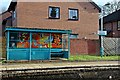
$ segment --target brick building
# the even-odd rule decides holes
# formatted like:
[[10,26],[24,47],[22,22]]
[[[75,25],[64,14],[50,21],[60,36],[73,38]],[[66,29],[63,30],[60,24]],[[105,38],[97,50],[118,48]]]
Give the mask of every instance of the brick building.
[[120,38],[120,17],[119,13],[120,15],[120,10],[116,11],[104,17],[104,31],[105,29],[108,33],[107,37]]
[[0,25],[0,53],[3,53],[4,54],[3,57],[7,56],[6,55],[6,43],[5,34],[4,29],[5,31],[6,26],[12,26],[12,16],[10,12],[7,11],[5,12],[1,14],[0,15],[1,20],[0,18],[1,21],[0,21],[2,25]]
[[105,55],[120,55],[120,43],[119,45],[120,41],[120,17],[119,13],[120,15],[120,10],[118,10],[108,15],[103,18],[104,26],[104,30],[108,31],[107,32],[107,36],[104,37],[104,49],[105,47],[104,51]]
[[[64,30],[70,30],[73,32],[71,33],[70,34],[70,50],[71,54],[93,54],[95,55],[99,53],[99,36],[96,34],[99,29],[99,16],[100,8],[93,2],[20,2],[14,3],[13,1],[10,5],[10,8],[9,6],[8,11],[12,13],[11,16],[12,24],[12,28],[20,28],[41,29],[45,29]],[[7,27],[10,25],[6,25],[3,27]]]

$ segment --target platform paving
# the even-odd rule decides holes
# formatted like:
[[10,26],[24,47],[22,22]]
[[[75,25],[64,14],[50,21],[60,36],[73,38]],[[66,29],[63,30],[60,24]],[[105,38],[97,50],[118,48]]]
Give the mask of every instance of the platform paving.
[[52,61],[54,62],[47,62],[43,63],[45,62],[33,63],[9,63],[1,64],[0,66],[0,70],[8,70],[23,69],[27,69],[42,68],[53,68],[66,67],[70,67],[85,66],[110,66],[117,65],[115,66],[120,65],[119,63],[120,63],[119,61],[99,61],[85,62],[78,61],[74,62],[64,62],[60,61],[56,62]]

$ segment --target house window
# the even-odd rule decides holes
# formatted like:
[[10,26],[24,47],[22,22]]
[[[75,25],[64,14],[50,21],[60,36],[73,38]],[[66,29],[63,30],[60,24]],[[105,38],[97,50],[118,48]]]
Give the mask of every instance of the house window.
[[16,18],[16,11],[13,12],[13,17]]
[[51,7],[50,5],[49,10],[49,18],[52,19],[59,19],[60,17],[60,8],[58,7]]
[[16,11],[13,11],[12,14],[12,18],[15,19],[16,17]]
[[118,21],[118,30],[120,30],[120,21]]
[[78,20],[79,16],[78,18],[78,9],[70,9],[69,7],[69,20]]

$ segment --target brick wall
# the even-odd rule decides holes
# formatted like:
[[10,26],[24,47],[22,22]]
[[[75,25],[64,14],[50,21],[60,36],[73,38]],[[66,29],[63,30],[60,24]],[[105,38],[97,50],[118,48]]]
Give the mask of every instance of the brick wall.
[[[98,12],[99,13],[98,9],[90,3],[88,2],[63,2],[59,3],[55,2],[54,3],[50,2],[51,3],[45,2],[47,3],[41,2],[32,2],[28,3],[30,2],[23,3],[25,2],[21,2],[17,4],[17,26],[19,27],[36,28],[54,29],[59,29],[68,30],[68,29],[72,30],[72,33],[78,34],[78,38],[77,40],[73,39],[71,41],[71,53],[74,54],[93,54],[97,54],[97,50],[98,44],[97,45],[96,41],[81,40],[81,39],[86,37],[86,39],[93,39],[97,40],[99,39],[97,35],[93,34],[96,33],[98,31],[99,27],[98,20],[99,20],[98,16],[99,16]],[[48,16],[48,7],[51,6],[60,7],[60,19],[49,19]],[[79,10],[79,20],[77,21],[72,21],[68,20],[68,8],[74,8]],[[94,49],[91,48],[94,47]]]
[[[22,27],[26,28],[24,27],[31,28],[37,28],[54,29],[68,29],[72,30],[73,33],[79,34],[79,38],[83,38],[86,37],[88,39],[98,39],[98,36],[94,35],[90,35],[98,31],[99,28],[98,23],[98,16],[99,16],[98,14],[99,12],[97,8],[90,3],[88,2],[18,2],[16,10],[17,12],[17,27]],[[61,7],[60,8],[60,19],[48,19],[48,10],[49,6]],[[74,8],[79,10],[79,21],[72,21],[68,20],[68,8]]]
[[88,53],[90,55],[99,55],[100,51],[100,41],[98,40],[87,40]]
[[116,21],[114,22],[109,22],[104,24],[104,28],[107,30],[111,30],[112,31],[108,34],[107,38],[108,37],[120,38],[120,30],[118,30],[117,26],[118,26]]
[[113,36],[119,38],[120,38],[120,30],[118,30],[118,26],[117,22],[111,22],[113,23],[112,28],[113,26]]
[[99,44],[99,40],[92,40],[78,39],[71,39],[71,45],[70,43],[71,47],[70,45],[71,50],[70,51],[71,55],[76,55],[83,54],[81,55],[85,54],[86,56],[86,54],[91,55],[99,55],[99,46],[100,48]]
[[[4,32],[3,28],[4,30],[6,26],[10,26],[11,24],[11,19],[9,19],[6,24],[7,25],[1,25],[0,26],[0,53],[2,53],[0,56],[0,57],[5,58],[6,58],[6,40]],[[1,15],[0,16],[1,19],[0,20],[1,24],[2,24],[3,20],[11,16],[11,13],[7,12],[5,13],[4,13]]]
[[6,38],[4,37],[2,37],[2,57],[5,58],[6,58],[6,49],[7,51],[6,47],[7,43],[6,45]]
[[76,39],[71,39],[70,48],[71,50],[70,51],[71,55],[82,54],[87,54],[88,52],[87,41],[86,40]]
[[[61,3],[56,2],[52,3],[53,2],[44,2],[46,3],[40,2],[18,2],[16,10],[17,12],[17,21],[16,19],[17,26],[14,27],[33,28],[37,28],[54,29],[59,29],[68,30],[72,30],[72,33],[78,34],[79,40],[71,40],[71,53],[73,54],[77,53],[81,53],[88,54],[88,52],[95,52],[89,48],[88,49],[88,42],[80,40],[81,39],[85,37],[88,39],[98,39],[98,36],[94,35],[93,33],[97,32],[99,28],[98,19],[98,14],[99,12],[97,8],[90,3],[88,2],[59,2]],[[51,6],[60,7],[60,19],[48,19],[48,7]],[[68,8],[74,8],[79,10],[79,20],[77,21],[72,21],[68,20]],[[4,58],[6,55],[6,47],[5,38],[3,38],[3,50]],[[8,13],[6,14],[5,14],[4,18],[9,16],[12,14]],[[91,41],[89,44],[90,45],[91,45]],[[77,45],[77,49],[76,47]],[[77,43],[79,44],[76,44]]]
[[3,57],[1,58],[6,58],[6,41],[5,37],[0,37],[0,58]]

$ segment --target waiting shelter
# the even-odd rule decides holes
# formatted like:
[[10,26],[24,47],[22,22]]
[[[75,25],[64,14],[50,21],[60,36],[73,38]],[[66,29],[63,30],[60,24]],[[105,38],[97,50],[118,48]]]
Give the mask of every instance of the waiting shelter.
[[29,28],[25,28],[11,27],[7,27],[5,31],[6,35],[7,50],[6,51],[7,56],[7,60],[48,60],[52,58],[53,57],[69,58],[70,52],[70,38],[71,30],[65,30],[49,29],[43,29]]

